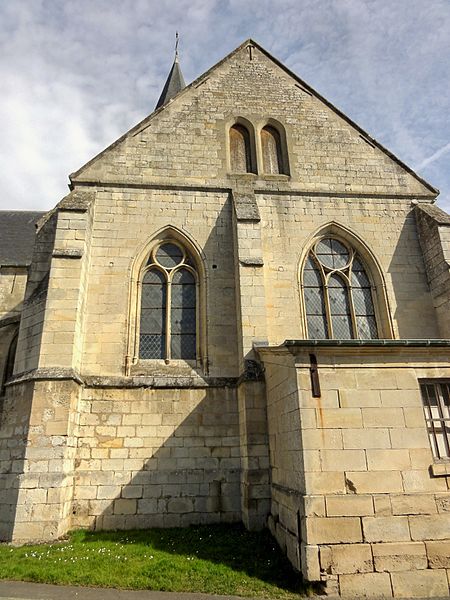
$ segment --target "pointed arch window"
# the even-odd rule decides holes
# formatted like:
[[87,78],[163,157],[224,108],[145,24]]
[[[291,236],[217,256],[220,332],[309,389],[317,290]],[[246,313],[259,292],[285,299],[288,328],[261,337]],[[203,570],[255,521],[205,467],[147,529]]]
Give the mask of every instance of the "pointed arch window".
[[141,282],[141,297],[139,347],[139,358],[144,359],[175,359],[195,360],[197,356],[198,290],[198,275],[193,261],[186,249],[175,241],[167,241],[156,246],[152,251],[146,265]]
[[325,237],[316,242],[306,258],[303,274],[303,289],[308,337],[312,339],[350,339],[354,338],[365,339],[378,339],[378,331],[373,298],[373,288],[361,259],[351,246],[335,238]]
[[235,173],[250,173],[254,172],[252,157],[252,152],[250,134],[248,129],[240,123],[237,123],[231,127],[229,132],[230,152],[231,171]]

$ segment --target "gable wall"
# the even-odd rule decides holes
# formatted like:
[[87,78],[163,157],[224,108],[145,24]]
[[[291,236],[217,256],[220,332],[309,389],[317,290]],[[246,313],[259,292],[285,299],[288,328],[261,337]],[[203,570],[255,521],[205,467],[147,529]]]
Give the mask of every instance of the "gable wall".
[[[227,132],[235,117],[241,116],[250,120],[254,127],[263,127],[269,118],[279,120],[286,129],[291,173],[292,177],[286,186],[308,190],[383,193],[387,194],[410,193],[430,195],[430,191],[382,152],[363,141],[357,131],[318,99],[301,90],[295,80],[254,47],[250,61],[248,49],[243,49],[233,55],[194,87],[186,90],[122,141],[75,174],[74,181],[83,180],[110,182],[202,184],[223,185],[230,182],[227,164]],[[270,187],[274,182],[267,179],[257,183]]]

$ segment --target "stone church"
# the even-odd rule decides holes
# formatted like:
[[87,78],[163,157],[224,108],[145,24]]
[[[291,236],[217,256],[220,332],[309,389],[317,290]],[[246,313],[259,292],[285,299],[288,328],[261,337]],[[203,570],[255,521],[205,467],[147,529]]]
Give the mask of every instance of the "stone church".
[[448,595],[450,551],[450,217],[433,204],[439,192],[254,41],[248,40],[187,87],[176,58],[155,111],[70,176],[70,192],[49,213],[0,212],[0,538],[17,543],[55,539],[73,528],[113,529],[186,526],[191,524],[241,521],[252,530],[268,525],[282,549],[307,580],[326,582],[328,589],[349,596],[374,593],[385,596]]

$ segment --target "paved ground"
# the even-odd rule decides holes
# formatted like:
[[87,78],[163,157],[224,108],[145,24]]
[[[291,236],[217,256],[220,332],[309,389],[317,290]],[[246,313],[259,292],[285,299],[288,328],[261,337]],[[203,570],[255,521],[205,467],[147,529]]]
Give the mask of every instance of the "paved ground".
[[230,596],[224,597],[214,596],[210,596],[203,594],[185,593],[181,594],[165,592],[145,591],[125,591],[110,589],[92,588],[65,586],[59,586],[21,582],[10,582],[2,581],[0,584],[0,599],[6,600],[106,600],[216,600],[219,598],[225,598],[235,600],[241,600],[243,599]]
[[[233,596],[219,596],[190,593],[179,593],[148,591],[125,591],[112,589],[59,586],[21,582],[14,582],[0,581],[0,599],[5,600],[124,600],[244,600]],[[313,596],[307,600],[325,600],[327,596]],[[448,597],[437,598],[427,599],[428,600],[449,600]],[[425,600],[425,599],[416,598],[413,600]]]

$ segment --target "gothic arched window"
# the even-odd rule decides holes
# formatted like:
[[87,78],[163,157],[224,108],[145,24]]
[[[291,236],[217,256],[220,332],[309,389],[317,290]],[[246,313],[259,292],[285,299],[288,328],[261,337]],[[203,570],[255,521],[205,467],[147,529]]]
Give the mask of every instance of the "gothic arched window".
[[308,335],[309,339],[324,339],[328,338],[339,339],[377,339],[378,335],[371,284],[361,259],[352,247],[332,237],[325,237],[316,242],[308,255],[303,272],[303,291]]
[[198,278],[194,263],[184,247],[171,240],[155,246],[151,253],[144,270],[141,282],[141,300],[139,354],[140,359],[197,359],[197,311],[198,307],[197,296],[197,284]]
[[240,123],[237,123],[231,127],[229,132],[230,152],[231,171],[235,173],[250,173],[254,172],[252,157],[250,133],[246,127]]
[[283,174],[285,171],[283,167],[282,142],[279,131],[275,128],[267,124],[261,131],[261,141],[263,164],[263,172],[266,174]]

